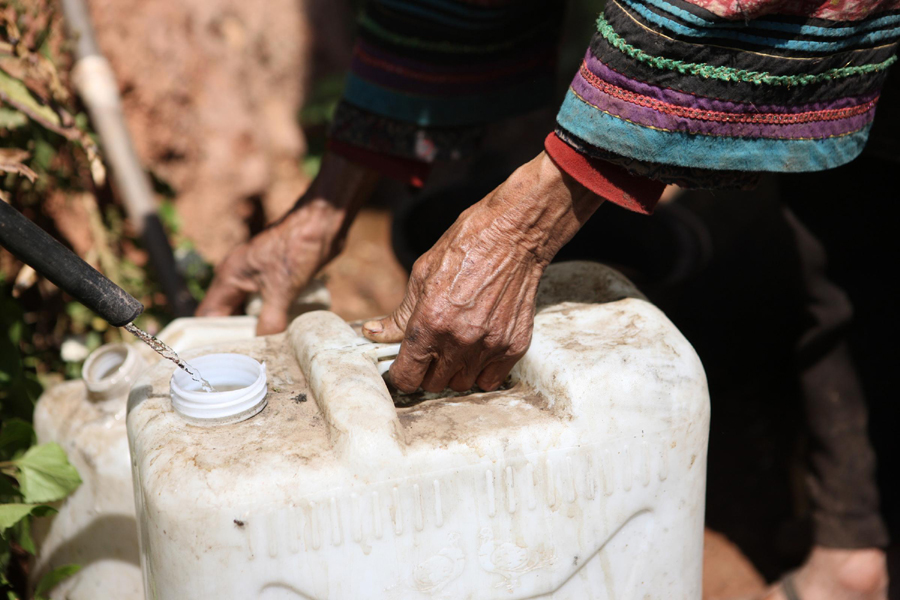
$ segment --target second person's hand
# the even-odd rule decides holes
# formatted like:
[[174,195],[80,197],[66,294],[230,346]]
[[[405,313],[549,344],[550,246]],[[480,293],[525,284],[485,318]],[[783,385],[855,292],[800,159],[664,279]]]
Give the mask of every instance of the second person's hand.
[[217,268],[214,280],[197,312],[197,316],[224,316],[233,314],[241,308],[249,294],[260,293],[262,306],[257,327],[257,335],[266,335],[283,331],[287,326],[291,304],[316,273],[341,251],[347,230],[360,207],[370,195],[379,177],[376,172],[336,155],[325,154],[320,172],[308,190],[285,216],[250,240],[233,250]]

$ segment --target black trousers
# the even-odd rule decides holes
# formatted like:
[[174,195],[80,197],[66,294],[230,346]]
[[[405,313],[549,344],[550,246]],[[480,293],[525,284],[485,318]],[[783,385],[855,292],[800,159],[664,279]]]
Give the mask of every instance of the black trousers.
[[794,231],[801,262],[807,314],[809,326],[798,339],[797,351],[798,376],[806,425],[809,431],[807,488],[810,497],[814,539],[819,544],[838,548],[885,547],[888,541],[887,529],[879,511],[879,495],[876,483],[875,454],[868,436],[868,411],[862,386],[850,352],[847,339],[853,312],[848,296],[827,278],[826,255],[821,243],[787,210],[786,219]]
[[[713,408],[710,460],[710,510],[715,512],[721,484],[745,477],[735,485],[741,498],[727,500],[733,510],[721,511],[720,529],[729,530],[729,521],[754,522],[753,515],[770,514],[775,522],[803,516],[810,518],[812,542],[840,549],[888,545],[887,527],[880,513],[875,454],[869,439],[866,397],[849,348],[848,335],[852,330],[853,310],[848,296],[828,277],[825,248],[782,201],[783,186],[773,177],[752,192],[730,193],[688,192],[648,220],[603,209],[558,258],[591,258],[617,263],[638,281],[651,299],[665,311],[696,347],[709,375]],[[805,498],[791,498],[790,484],[780,499],[754,487],[778,487],[777,479],[805,480]],[[800,473],[785,460],[802,454]],[[761,546],[784,533],[775,531],[757,540]],[[779,502],[788,507],[780,513],[769,514]],[[728,482],[725,499],[736,492]],[[767,529],[752,525],[750,535]],[[748,403],[762,408],[748,414]],[[800,443],[793,433],[804,430]],[[760,425],[757,432],[739,431]]]

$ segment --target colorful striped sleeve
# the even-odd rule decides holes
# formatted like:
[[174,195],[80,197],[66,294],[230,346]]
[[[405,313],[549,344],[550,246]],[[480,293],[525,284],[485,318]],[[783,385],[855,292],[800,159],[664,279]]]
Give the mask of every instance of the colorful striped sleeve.
[[549,105],[552,100],[563,2],[544,0],[368,0],[359,18],[359,34],[344,95],[331,125],[329,148],[358,162],[367,163],[389,175],[421,185],[433,160],[465,157],[477,147],[487,123]]
[[[589,48],[558,113],[556,131],[546,144],[548,153],[586,187],[595,186],[611,163],[634,175],[689,187],[747,187],[761,172],[791,172],[825,170],[847,163],[860,153],[866,141],[887,69],[894,63],[900,24],[899,1],[831,0],[608,0]],[[595,169],[570,170],[571,151],[594,161]],[[651,212],[656,201],[647,198],[628,207],[641,212]]]

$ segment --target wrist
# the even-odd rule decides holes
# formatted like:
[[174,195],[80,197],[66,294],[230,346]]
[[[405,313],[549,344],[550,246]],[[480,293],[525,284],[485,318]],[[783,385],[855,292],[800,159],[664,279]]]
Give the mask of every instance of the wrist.
[[349,225],[347,208],[338,206],[328,201],[318,198],[311,198],[297,204],[285,217],[280,225],[289,235],[308,240],[320,240],[326,243],[330,243],[341,235]]
[[314,181],[279,224],[293,236],[298,236],[302,239],[320,242],[332,256],[340,251],[347,232],[359,210],[371,194],[380,179],[380,174],[372,169],[327,151],[323,157],[320,170]]
[[571,239],[602,202],[601,198],[580,184],[559,168],[545,152],[541,152],[536,158],[521,167],[485,201],[487,206],[494,214],[494,222],[496,226],[514,239],[516,244],[535,257],[541,266],[545,267],[562,247]]
[[324,199],[338,208],[343,207],[348,208],[363,203],[370,194],[381,177],[379,172],[367,166],[330,151],[326,151],[323,156],[319,171],[308,191],[296,204],[300,205],[308,197]]

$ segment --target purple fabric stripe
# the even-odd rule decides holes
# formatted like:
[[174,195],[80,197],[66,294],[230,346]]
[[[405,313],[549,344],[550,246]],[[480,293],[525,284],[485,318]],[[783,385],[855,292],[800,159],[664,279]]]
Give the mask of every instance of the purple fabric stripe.
[[422,95],[469,95],[493,91],[531,79],[544,79],[552,74],[552,65],[536,65],[525,71],[518,71],[504,75],[500,75],[477,82],[432,82],[415,79],[402,74],[385,70],[354,57],[351,66],[351,71],[361,78],[392,90]]
[[579,74],[572,83],[572,89],[589,103],[610,114],[644,126],[686,133],[709,135],[737,137],[783,139],[814,139],[846,134],[864,128],[874,117],[874,108],[861,115],[839,120],[787,125],[735,123],[725,123],[692,119],[672,115],[627,102],[604,93],[595,88]]
[[878,96],[878,91],[859,97],[847,97],[836,100],[802,105],[757,105],[724,101],[663,88],[629,78],[611,69],[598,59],[588,50],[585,59],[589,70],[600,78],[621,88],[669,103],[687,107],[724,112],[747,113],[767,113],[790,114],[813,111],[844,108],[863,104]]

